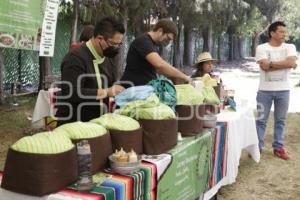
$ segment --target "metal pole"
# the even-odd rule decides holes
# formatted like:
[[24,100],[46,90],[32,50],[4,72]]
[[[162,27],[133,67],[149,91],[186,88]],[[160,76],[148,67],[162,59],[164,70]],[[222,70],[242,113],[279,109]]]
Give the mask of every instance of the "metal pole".
[[18,82],[16,83],[17,85],[16,84],[17,89],[20,89],[22,81],[22,70],[21,72],[22,68],[22,50],[19,49],[18,52]]
[[73,43],[77,42],[77,36],[78,20],[78,16],[79,4],[78,0],[74,0],[73,15],[71,30],[71,43]]
[[0,104],[3,104],[4,102],[4,95],[3,80],[3,76],[4,66],[4,62],[2,53],[2,49],[0,47]]

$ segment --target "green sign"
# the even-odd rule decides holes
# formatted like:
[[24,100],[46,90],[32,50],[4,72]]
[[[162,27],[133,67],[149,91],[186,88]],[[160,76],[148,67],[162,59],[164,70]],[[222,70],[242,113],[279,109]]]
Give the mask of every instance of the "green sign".
[[40,39],[44,13],[46,0],[1,0],[0,5],[0,47],[4,47],[13,48],[33,50],[38,50],[39,48]]
[[168,153],[172,153],[172,161],[169,167],[164,174],[160,180],[157,187],[157,199],[162,200],[180,200],[184,199],[189,200],[194,200],[200,196],[206,189],[208,183],[209,175],[209,171],[212,152],[212,137],[210,132],[207,132],[200,137],[195,137],[185,138],[173,149]]

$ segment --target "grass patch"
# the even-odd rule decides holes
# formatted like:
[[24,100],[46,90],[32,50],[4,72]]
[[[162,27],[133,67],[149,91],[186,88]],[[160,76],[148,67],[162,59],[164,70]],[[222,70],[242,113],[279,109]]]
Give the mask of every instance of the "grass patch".
[[[18,140],[24,136],[23,132],[27,127],[27,129],[31,127],[31,121],[27,118],[32,115],[34,107],[36,100],[36,96],[30,96],[26,97],[19,97],[15,99],[7,98],[5,103],[2,105],[0,105],[0,162],[0,170],[3,170],[7,152],[10,146]],[[15,102],[19,103],[19,106],[13,106],[12,103],[17,103]]]
[[[28,121],[28,117],[31,116],[33,111],[36,99],[35,95],[29,97],[20,97],[16,99],[6,99],[6,103],[5,104],[0,106],[0,134],[20,134],[24,128],[27,128],[31,126],[31,123],[29,119]],[[19,106],[15,106],[12,104],[16,102],[20,105]]]

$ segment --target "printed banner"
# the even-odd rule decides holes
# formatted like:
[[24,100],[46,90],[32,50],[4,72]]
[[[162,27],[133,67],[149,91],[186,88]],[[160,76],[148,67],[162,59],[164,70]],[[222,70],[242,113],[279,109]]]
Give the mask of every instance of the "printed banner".
[[40,48],[41,43],[41,50],[40,55],[45,56],[53,56],[55,36],[56,25],[59,2],[59,0],[1,0],[0,5],[0,47],[11,48],[23,49],[30,50],[34,50],[38,51]]
[[172,156],[172,161],[169,167],[166,172],[162,175],[161,179],[158,184],[157,189],[157,199],[164,200],[183,200],[181,199],[193,200],[197,198],[208,188],[210,163],[211,163],[212,147],[213,147],[211,133],[207,131],[203,136],[195,138],[196,137],[185,138],[173,149],[170,152]]
[[45,5],[46,0],[30,0],[32,1],[24,0],[1,0],[0,13],[0,47],[16,48],[20,49],[37,50],[39,49],[40,37],[42,24],[43,20],[43,16]]

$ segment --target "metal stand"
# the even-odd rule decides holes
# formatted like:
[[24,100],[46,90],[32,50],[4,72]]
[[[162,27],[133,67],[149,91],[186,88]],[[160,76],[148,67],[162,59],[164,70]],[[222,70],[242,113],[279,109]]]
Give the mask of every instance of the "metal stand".
[[18,90],[20,90],[21,84],[21,83],[16,81],[13,83],[11,83],[11,91],[12,103],[10,103],[10,105],[15,107],[19,106],[19,101],[18,103],[16,97],[18,96],[17,93]]

